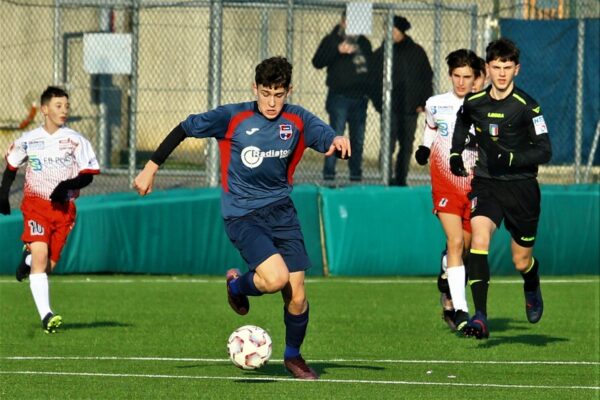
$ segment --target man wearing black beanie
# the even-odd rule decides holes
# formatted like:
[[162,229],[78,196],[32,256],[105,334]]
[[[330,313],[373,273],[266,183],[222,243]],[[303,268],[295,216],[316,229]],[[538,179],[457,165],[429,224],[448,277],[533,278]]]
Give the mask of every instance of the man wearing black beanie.
[[[390,160],[394,152],[397,140],[399,145],[399,150],[394,170],[395,176],[389,183],[393,185],[406,186],[409,165],[412,153],[418,114],[424,111],[425,102],[433,93],[432,84],[433,72],[427,56],[423,48],[415,42],[405,32],[412,28],[410,23],[404,16],[394,16],[393,23],[392,37],[393,41],[392,76],[392,102],[390,128]],[[383,78],[383,52],[384,47],[383,43],[373,54],[373,63],[374,81],[381,85]],[[374,90],[373,102],[376,109],[380,112],[382,107],[381,90]]]

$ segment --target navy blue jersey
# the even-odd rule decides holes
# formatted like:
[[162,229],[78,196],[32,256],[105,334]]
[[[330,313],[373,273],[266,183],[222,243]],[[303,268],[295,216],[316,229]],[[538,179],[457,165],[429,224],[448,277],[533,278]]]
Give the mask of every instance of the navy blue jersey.
[[221,181],[223,190],[221,204],[223,217],[227,219],[246,215],[252,211],[289,196],[292,190],[293,174],[307,146],[322,153],[326,152],[332,144],[335,134],[332,128],[320,119],[300,106],[285,104],[279,116],[271,121],[259,112],[256,101],[242,103],[225,105],[204,113],[190,115],[181,124],[186,133],[190,137],[202,138],[213,137],[218,140],[221,159]]

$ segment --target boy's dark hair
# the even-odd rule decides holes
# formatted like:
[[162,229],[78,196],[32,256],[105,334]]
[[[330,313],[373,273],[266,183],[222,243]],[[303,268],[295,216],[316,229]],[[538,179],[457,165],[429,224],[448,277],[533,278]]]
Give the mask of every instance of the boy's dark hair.
[[447,55],[446,60],[448,67],[448,72],[450,76],[454,69],[467,66],[471,68],[475,76],[480,76],[480,69],[479,58],[472,50],[464,49],[460,49],[452,52]]
[[49,103],[52,98],[57,97],[65,97],[69,98],[69,96],[67,92],[61,88],[53,86],[48,86],[44,91],[41,96],[41,100],[40,103],[41,105],[45,105]]
[[479,57],[477,57],[477,65],[476,72],[477,76],[486,76],[486,72],[485,61],[483,58]]
[[506,38],[503,38],[490,42],[486,48],[486,63],[496,60],[503,62],[512,61],[516,64],[519,64],[520,51],[514,42]]
[[275,56],[264,60],[256,66],[255,73],[255,84],[271,88],[277,88],[282,87],[287,90],[290,86],[292,77],[292,66],[285,57]]

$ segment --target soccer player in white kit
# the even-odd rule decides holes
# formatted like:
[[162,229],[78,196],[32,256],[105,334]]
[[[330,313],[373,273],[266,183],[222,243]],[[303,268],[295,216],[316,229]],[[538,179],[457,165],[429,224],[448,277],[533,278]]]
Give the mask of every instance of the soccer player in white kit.
[[41,110],[44,116],[44,125],[24,134],[10,145],[6,158],[7,164],[0,187],[0,213],[6,215],[10,214],[9,192],[19,167],[26,166],[23,200],[21,206],[24,222],[24,229],[21,237],[25,245],[21,262],[16,271],[17,280],[21,281],[29,275],[30,289],[45,332],[53,334],[62,323],[62,317],[52,311],[50,304],[48,274],[52,272],[60,258],[61,252],[75,223],[76,209],[73,200],[79,196],[79,190],[92,182],[94,175],[101,172],[91,143],[79,133],[64,126],[69,112],[69,95],[61,88],[49,86],[41,95]]
[[476,161],[477,153],[476,149],[467,147],[462,154],[465,166],[469,173],[467,177],[459,177],[451,173],[449,166],[449,157],[456,116],[463,103],[464,97],[474,91],[480,90],[485,79],[485,62],[470,50],[460,49],[450,53],[446,58],[453,90],[429,98],[426,103],[426,123],[423,142],[414,155],[419,165],[425,165],[429,159],[434,213],[439,219],[446,237],[446,249],[442,254],[442,266],[438,281],[438,287],[441,293],[442,317],[452,330],[461,331],[468,321],[468,309],[465,294],[465,268],[462,254],[469,249],[471,236],[470,215],[470,201],[467,196],[471,189],[472,171]]

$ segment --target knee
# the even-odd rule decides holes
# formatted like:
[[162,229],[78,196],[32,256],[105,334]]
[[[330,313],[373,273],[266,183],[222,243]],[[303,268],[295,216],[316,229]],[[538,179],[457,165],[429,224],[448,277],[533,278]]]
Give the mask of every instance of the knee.
[[48,253],[47,249],[36,249],[36,251],[31,254],[32,258],[31,259],[31,272],[36,273],[40,273],[47,272],[48,266]]
[[482,250],[488,250],[489,246],[489,238],[484,236],[480,236],[478,237],[473,237],[471,243],[471,249]]
[[531,263],[531,257],[527,255],[525,255],[513,254],[512,260],[514,265],[515,265],[516,270],[521,271],[523,271],[527,269]]
[[283,289],[287,284],[289,280],[289,272],[285,271],[275,272],[270,274],[266,277],[263,277],[264,283],[264,289],[269,293],[274,293],[279,291]]
[[448,237],[447,242],[447,248],[449,253],[456,255],[462,256],[464,243],[462,237]]

